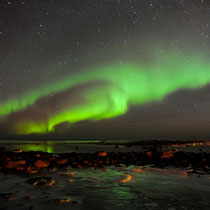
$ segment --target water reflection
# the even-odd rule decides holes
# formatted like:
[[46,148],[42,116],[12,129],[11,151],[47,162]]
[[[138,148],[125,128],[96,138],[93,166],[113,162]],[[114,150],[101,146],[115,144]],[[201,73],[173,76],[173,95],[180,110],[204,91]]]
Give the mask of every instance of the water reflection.
[[55,146],[53,142],[50,142],[46,141],[42,142],[38,145],[37,146],[35,142],[30,142],[30,141],[28,142],[24,142],[16,143],[18,142],[6,143],[1,143],[0,147],[4,147],[8,150],[22,149],[20,150],[24,151],[41,151],[51,153],[52,153],[56,150],[54,150]]
[[41,151],[51,153],[55,152],[54,151],[54,144],[51,142],[46,141],[44,142],[43,142],[38,145],[34,144],[35,143],[31,144],[28,144],[22,145],[22,150],[25,151]]
[[[128,152],[133,150],[137,150],[139,151],[143,149],[139,147],[126,147],[125,145],[121,145],[120,148],[115,148],[113,144],[107,145],[101,144],[101,141],[97,140],[86,140],[76,141],[70,140],[72,141],[42,141],[38,142],[41,144],[36,144],[36,141],[13,141],[9,142],[3,141],[0,142],[0,147],[4,147],[8,150],[20,149],[23,151],[41,151],[51,153],[64,153],[79,152],[94,153],[97,151],[116,152],[120,151],[121,152]],[[76,146],[77,148],[79,145],[79,150],[76,150]]]

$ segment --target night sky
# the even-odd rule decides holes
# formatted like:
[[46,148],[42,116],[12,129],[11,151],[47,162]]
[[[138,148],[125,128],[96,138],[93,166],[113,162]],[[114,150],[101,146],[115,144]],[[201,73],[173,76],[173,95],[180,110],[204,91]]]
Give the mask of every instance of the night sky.
[[108,139],[147,139],[210,138],[210,132],[210,1],[205,0],[43,0],[0,0],[0,138],[25,137],[53,138],[86,139],[93,138]]

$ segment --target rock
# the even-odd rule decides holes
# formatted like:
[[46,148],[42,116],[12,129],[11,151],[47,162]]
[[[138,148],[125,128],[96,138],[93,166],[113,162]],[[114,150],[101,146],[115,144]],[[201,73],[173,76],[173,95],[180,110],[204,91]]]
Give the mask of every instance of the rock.
[[96,154],[99,156],[103,157],[107,156],[107,152],[103,151],[98,151]]
[[54,184],[54,179],[51,177],[38,177],[34,178],[27,180],[27,183],[32,184],[34,186],[50,186]]
[[133,178],[129,175],[122,175],[127,177],[124,179],[119,180],[118,182],[121,183],[125,183],[131,180]]
[[152,156],[152,152],[151,151],[147,151],[147,155],[150,159]]
[[78,151],[79,149],[80,151],[80,147],[78,145],[75,149]]
[[86,160],[85,160],[82,162],[86,165],[88,165],[90,163]]
[[0,197],[1,199],[12,200],[14,199],[14,194],[12,193],[0,193]]
[[193,173],[195,170],[192,168],[188,168],[187,171],[187,173]]
[[21,171],[25,170],[26,166],[18,166],[16,169],[16,170]]
[[126,168],[126,165],[124,164],[115,164],[115,167],[119,167]]
[[12,151],[14,153],[21,153],[23,151],[21,149],[17,149]]
[[68,176],[72,176],[76,174],[75,172],[58,172],[59,175],[62,175],[68,177]]
[[135,173],[139,173],[143,171],[143,169],[141,168],[134,168],[133,171]]
[[169,158],[173,157],[173,151],[169,151],[171,150],[162,152],[161,157],[162,158]]
[[35,145],[40,145],[40,142],[37,141],[36,143],[35,141]]
[[68,159],[67,158],[63,158],[63,159],[56,160],[56,164],[61,165],[67,164],[68,163]]
[[27,166],[26,172],[30,173],[31,174],[38,172],[37,171],[33,166],[29,166],[28,168]]
[[23,166],[27,163],[26,162],[25,160],[18,160],[14,161],[10,160],[6,162],[4,166],[9,169],[12,169]]
[[52,202],[65,203],[70,202],[70,199],[51,199],[47,201]]
[[24,199],[29,200],[33,200],[35,198],[32,196],[28,195],[24,197]]
[[37,168],[45,168],[49,166],[49,162],[47,160],[43,160],[39,159],[40,160],[35,161],[34,166]]
[[120,146],[119,145],[115,145],[115,148],[120,148]]

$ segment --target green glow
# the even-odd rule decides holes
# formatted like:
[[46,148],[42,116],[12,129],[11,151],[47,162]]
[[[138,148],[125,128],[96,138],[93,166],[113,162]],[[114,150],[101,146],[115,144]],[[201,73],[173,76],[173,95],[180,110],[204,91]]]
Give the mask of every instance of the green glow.
[[48,142],[43,142],[39,145],[35,145],[35,143],[31,144],[26,144],[21,146],[22,150],[25,151],[41,151],[51,153],[55,152],[54,151],[54,145],[52,143]]
[[91,85],[85,90],[83,90],[82,95],[85,99],[85,103],[79,103],[75,106],[71,107],[49,116],[48,122],[34,122],[33,119],[29,122],[17,122],[15,125],[16,132],[21,134],[38,133],[44,133],[53,131],[55,126],[63,122],[67,122],[74,123],[79,121],[88,119],[95,120],[105,119],[115,117],[124,114],[128,109],[129,105],[134,104],[141,104],[154,101],[160,101],[169,94],[180,89],[187,88],[192,89],[202,87],[210,82],[210,65],[202,57],[198,57],[187,56],[180,53],[170,53],[172,54],[156,55],[149,64],[135,64],[127,62],[126,64],[116,65],[110,65],[104,66],[91,70],[87,70],[84,72],[76,75],[72,75],[62,80],[31,91],[21,98],[12,99],[8,101],[0,103],[0,116],[6,116],[13,112],[21,110],[35,103],[37,99],[53,93],[54,94],[72,87],[97,81],[97,85]]

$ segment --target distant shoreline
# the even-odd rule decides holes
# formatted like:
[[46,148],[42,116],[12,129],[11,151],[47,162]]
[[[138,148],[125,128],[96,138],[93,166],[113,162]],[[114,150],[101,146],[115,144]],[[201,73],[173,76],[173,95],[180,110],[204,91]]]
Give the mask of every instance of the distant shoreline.
[[89,139],[82,140],[64,139],[57,139],[59,140],[51,139],[42,140],[28,139],[1,139],[0,142],[0,144],[6,143],[10,144],[17,143],[32,142],[30,143],[41,142],[39,143],[48,142],[55,142],[73,144],[93,144],[112,145],[117,145],[115,144],[124,145],[128,145],[128,144],[137,146],[154,145],[166,145],[177,144],[196,143],[204,143],[208,145],[210,145],[210,140],[201,140],[197,139],[193,140],[151,140],[115,140],[107,139],[109,140]]

